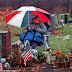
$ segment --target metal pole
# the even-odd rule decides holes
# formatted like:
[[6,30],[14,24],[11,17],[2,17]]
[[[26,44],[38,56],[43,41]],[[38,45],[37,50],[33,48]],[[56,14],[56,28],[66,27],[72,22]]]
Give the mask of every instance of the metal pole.
[[[57,8],[56,13],[57,13],[57,20],[59,20],[59,15],[58,15],[58,0],[56,1],[56,8]],[[58,21],[57,21],[58,22]]]
[[49,11],[50,9],[50,0],[49,1]]
[[[69,0],[67,0],[67,14],[69,11],[68,12],[69,9]],[[67,27],[68,25],[68,14],[67,16]]]
[[1,63],[2,51],[2,36],[0,34],[0,63]]
[[[29,10],[28,12],[28,25],[29,23]],[[30,30],[30,25],[29,28]],[[28,8],[28,5],[27,6]]]
[[68,12],[69,9],[69,0],[67,0],[67,14],[69,11]]
[[28,12],[28,25],[29,23],[29,10]]

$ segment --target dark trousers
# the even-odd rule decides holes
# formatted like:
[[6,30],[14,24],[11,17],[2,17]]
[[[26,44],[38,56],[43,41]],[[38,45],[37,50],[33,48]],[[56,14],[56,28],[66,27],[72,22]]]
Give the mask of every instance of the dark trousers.
[[31,43],[32,47],[32,49],[36,49],[37,45],[37,42],[32,41]]

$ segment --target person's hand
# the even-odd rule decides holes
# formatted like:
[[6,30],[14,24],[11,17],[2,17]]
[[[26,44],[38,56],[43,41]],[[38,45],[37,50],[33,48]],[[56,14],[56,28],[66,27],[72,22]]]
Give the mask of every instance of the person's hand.
[[22,32],[27,32],[29,30],[22,30]]
[[31,30],[31,29],[32,28],[28,29],[28,32],[32,31]]
[[31,29],[32,28],[29,28],[29,32]]
[[29,33],[31,30],[28,30]]

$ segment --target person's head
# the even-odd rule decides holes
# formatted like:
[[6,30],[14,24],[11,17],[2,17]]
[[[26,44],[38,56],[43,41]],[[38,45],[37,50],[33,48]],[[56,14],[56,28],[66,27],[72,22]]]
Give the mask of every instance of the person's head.
[[38,15],[34,15],[32,19],[33,22],[35,23],[39,23],[39,19]]

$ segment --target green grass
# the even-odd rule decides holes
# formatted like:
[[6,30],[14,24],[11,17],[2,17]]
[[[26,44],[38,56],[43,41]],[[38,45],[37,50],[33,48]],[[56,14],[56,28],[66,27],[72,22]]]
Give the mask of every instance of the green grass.
[[[64,27],[64,30],[59,31],[62,32],[68,33],[66,34],[58,35],[54,35],[49,37],[49,41],[51,45],[53,51],[56,50],[60,49],[59,48],[60,46],[60,48],[63,52],[63,48],[65,51],[65,49],[70,48],[70,47],[72,44],[72,28],[70,27]],[[67,40],[63,40],[64,36],[66,36],[67,35],[71,35],[71,39]],[[62,37],[62,39],[58,40],[57,37],[58,36]],[[59,45],[59,47],[57,46]]]
[[[49,37],[49,41],[52,48],[52,51],[58,50],[59,49],[58,44],[60,47],[61,50],[62,50],[62,52],[65,52],[66,48],[69,48],[72,45],[72,28],[71,27],[64,27],[64,29],[63,30],[60,30],[60,32],[65,32],[66,34],[62,34],[62,35],[50,35],[50,37]],[[4,28],[6,29],[8,25],[9,26],[8,24],[6,24],[6,22],[2,21],[0,22],[0,30],[2,30]],[[22,31],[18,29],[18,27],[15,27],[10,25],[12,31],[13,30],[13,32],[17,32],[17,33],[20,33]],[[19,40],[19,36],[14,36],[12,35],[12,37],[11,37],[11,43],[12,43],[16,41]],[[37,49],[39,52],[43,52],[44,51],[44,46],[38,46]],[[64,36],[66,36],[66,35],[71,35],[71,39],[70,40],[66,40],[65,41],[63,39]],[[57,39],[57,36],[61,36],[63,38],[59,40]],[[72,25],[72,23],[67,25]],[[66,43],[68,44],[65,46]],[[57,18],[56,18],[56,21],[57,21]],[[57,31],[58,33],[59,31]],[[66,42],[66,41],[68,41]],[[60,15],[59,15],[60,16]],[[2,18],[3,18],[3,17]],[[67,42],[68,42],[68,43]]]
[[4,19],[4,16],[1,16],[2,19]]
[[[50,35],[49,40],[49,42],[52,48],[52,52],[53,51],[59,50],[59,48],[60,46],[60,51],[61,49],[62,53],[64,53],[66,49],[70,48],[72,44],[72,28],[70,27],[64,27],[64,29],[59,31],[59,30],[56,32],[65,32],[67,34],[57,35]],[[67,40],[63,40],[64,36],[66,36],[67,35],[71,35],[71,39]],[[42,47],[37,47],[38,51],[44,51],[44,46],[40,46]],[[62,37],[62,39],[58,40],[57,37],[58,36]],[[66,51],[69,52],[71,50]],[[72,24],[70,24],[68,25],[72,25]],[[59,47],[58,46],[59,44]]]
[[11,43],[15,42],[15,41],[19,40],[19,36],[12,36],[11,39]]

